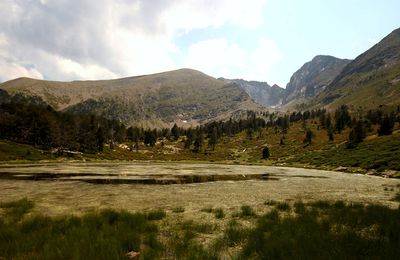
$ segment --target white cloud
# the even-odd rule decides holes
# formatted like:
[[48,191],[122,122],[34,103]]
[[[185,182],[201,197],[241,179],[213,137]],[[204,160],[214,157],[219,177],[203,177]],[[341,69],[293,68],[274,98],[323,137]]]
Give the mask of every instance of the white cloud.
[[261,38],[258,42],[256,48],[250,52],[248,66],[246,70],[246,75],[248,79],[258,80],[262,80],[270,77],[269,73],[272,67],[282,61],[282,56],[275,42],[267,38]]
[[9,80],[14,79],[20,77],[29,77],[34,78],[41,79],[44,77],[43,76],[39,71],[34,68],[25,67],[14,62],[9,61],[5,62],[5,59],[1,59],[1,56],[0,58],[0,72],[1,70],[0,78],[0,82]]
[[[263,23],[261,12],[265,0],[250,0],[246,1],[234,0],[154,0],[150,1],[138,0],[71,0],[67,1],[47,0],[2,0],[0,6],[0,63],[3,68],[0,72],[0,80],[21,76],[43,77],[56,80],[89,79],[138,75],[173,69],[183,66],[176,59],[182,54],[173,41],[175,35],[198,29],[211,27],[216,28],[228,24],[239,26],[249,29],[255,28]],[[231,54],[249,56],[247,52],[231,43],[223,43],[229,48]],[[202,63],[201,57],[193,63]],[[232,59],[225,55],[224,60]],[[222,69],[228,71],[230,67]]]
[[246,51],[235,44],[228,43],[224,38],[220,38],[218,39],[212,39],[199,42],[194,44],[189,47],[186,58],[185,67],[188,67],[200,70],[208,74],[215,76],[234,77],[233,75],[238,71],[245,69],[245,61],[247,57]]
[[186,67],[191,67],[202,71],[213,76],[217,77],[221,76],[227,78],[242,78],[252,80],[265,80],[270,72],[271,67],[281,61],[281,55],[275,43],[267,38],[260,38],[255,48],[250,50],[246,50],[235,43],[231,43],[223,38],[218,38],[202,41],[191,45],[188,50],[185,62]]
[[168,31],[174,32],[178,30],[191,31],[189,30],[211,27],[219,27],[227,23],[240,26],[249,29],[253,29],[262,24],[263,20],[261,12],[262,8],[265,4],[265,0],[249,0],[245,1],[241,0],[221,0],[217,1],[213,0],[205,0],[201,1],[195,0],[187,0],[185,1],[175,1],[168,11],[164,12],[161,17],[161,22],[166,25]]
[[9,42],[6,36],[2,32],[0,35],[0,82],[13,79],[19,77],[31,77],[41,79],[44,77],[34,66],[30,65],[25,61],[21,60],[16,60],[11,57],[10,56],[5,49],[9,48]]

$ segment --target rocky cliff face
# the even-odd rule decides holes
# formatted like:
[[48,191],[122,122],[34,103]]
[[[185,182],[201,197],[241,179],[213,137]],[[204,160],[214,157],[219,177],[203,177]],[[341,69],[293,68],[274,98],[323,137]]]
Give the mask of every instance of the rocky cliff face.
[[299,70],[294,73],[286,87],[285,96],[283,100],[284,105],[290,102],[302,102],[315,96],[324,91],[329,84],[340,74],[343,69],[351,60],[335,58],[336,57],[319,55],[315,57],[309,62],[305,63]]
[[285,90],[277,85],[270,86],[268,83],[264,82],[252,81],[248,81],[241,79],[234,79],[230,80],[220,78],[228,83],[236,85],[242,89],[257,103],[263,106],[268,107],[275,107],[281,105],[284,95]]

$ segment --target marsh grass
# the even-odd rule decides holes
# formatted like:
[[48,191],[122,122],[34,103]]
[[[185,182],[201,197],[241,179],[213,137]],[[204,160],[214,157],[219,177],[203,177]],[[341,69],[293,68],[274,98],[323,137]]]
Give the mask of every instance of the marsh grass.
[[357,204],[346,204],[342,202],[330,203],[321,201],[316,203],[307,204],[297,203],[295,207],[296,215],[284,216],[280,215],[278,211],[274,210],[259,218],[257,225],[249,234],[240,257],[245,259],[251,257],[255,259],[344,259],[393,259],[399,256],[400,250],[400,211],[376,205],[364,206]]
[[165,211],[161,209],[156,209],[158,210],[153,210],[146,213],[146,216],[147,220],[153,221],[156,220],[160,220],[166,217],[166,213]]
[[275,205],[276,209],[277,209],[281,211],[290,211],[291,207],[290,206],[287,202],[279,202]]
[[212,213],[213,212],[213,208],[210,206],[207,207],[203,208],[202,207],[201,212],[209,213]]
[[21,199],[21,200],[4,203],[0,203],[0,208],[3,208],[5,211],[5,215],[3,218],[4,221],[13,223],[21,220],[24,215],[30,211],[33,207],[33,203],[26,198]]
[[274,200],[268,200],[264,202],[264,205],[269,206],[275,206],[278,202]]
[[173,208],[172,211],[174,213],[184,213],[185,212],[185,208],[183,207],[175,207],[177,208]]
[[[253,208],[241,207],[244,216],[253,216],[254,225],[243,225],[249,219],[231,218],[224,223],[214,224],[195,220],[175,221],[168,222],[169,217],[161,222],[155,220],[164,219],[166,214],[162,209],[144,213],[130,213],[125,211],[105,210],[90,213],[80,216],[68,216],[48,217],[40,215],[29,214],[34,204],[26,198],[15,202],[0,203],[0,259],[126,259],[126,252],[135,251],[142,253],[140,259],[221,259],[228,251],[232,258],[239,259],[397,259],[400,254],[400,208],[394,209],[379,205],[366,205],[354,203],[318,201],[309,203],[295,202],[292,210],[282,203],[274,203],[276,206],[263,215],[253,215]],[[161,232],[157,225],[169,225],[170,233],[167,240],[162,243],[159,240]]]
[[194,221],[190,220],[182,223],[177,227],[174,233],[168,242],[168,251],[170,251],[169,257],[173,255],[175,259],[218,259],[217,255],[217,251],[208,248],[196,240],[200,234],[210,234],[214,232],[217,227],[213,225],[208,223],[198,223]]
[[201,208],[201,212],[209,213],[213,213],[216,219],[223,219],[225,217],[225,213],[223,209],[221,208],[214,208],[209,206],[207,207],[206,207],[202,209]]
[[231,216],[235,217],[244,218],[255,217],[257,215],[253,208],[248,205],[243,205],[240,207],[240,211],[236,212]]
[[228,223],[224,233],[224,241],[227,246],[235,246],[240,243],[244,241],[248,236],[248,229],[244,228],[237,220],[233,219],[228,222]]
[[216,208],[211,211],[213,212],[216,219],[223,219],[225,216],[225,214],[222,208]]
[[[0,204],[2,208],[6,209],[4,218],[0,220],[0,258],[11,259],[126,259],[125,254],[130,251],[140,251],[143,258],[156,258],[162,247],[157,238],[158,227],[149,221],[147,215],[138,213],[134,214],[123,211],[104,210],[87,214],[80,217],[66,216],[52,218],[39,215],[32,216],[25,219],[21,218],[32,208],[33,203],[24,199],[13,203]],[[3,219],[10,219],[15,222],[8,222]]]
[[301,201],[296,201],[294,204],[294,212],[298,214],[304,213],[304,212],[306,208],[305,204]]

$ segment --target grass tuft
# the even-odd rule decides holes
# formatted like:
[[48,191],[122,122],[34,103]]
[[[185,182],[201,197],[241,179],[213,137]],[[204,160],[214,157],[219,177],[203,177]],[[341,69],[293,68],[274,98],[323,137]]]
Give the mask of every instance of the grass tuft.
[[33,208],[34,204],[34,203],[26,198],[24,198],[17,201],[8,202],[4,203],[0,203],[0,208],[1,208],[5,209],[6,213],[5,221],[15,222],[20,221],[26,213],[27,213]]
[[264,202],[264,205],[269,206],[275,206],[278,202],[274,200],[268,200]]
[[280,202],[276,204],[276,209],[280,210],[281,211],[289,211],[291,207],[290,206],[287,202]]
[[154,210],[147,213],[146,215],[147,219],[151,221],[156,220],[160,220],[166,217],[166,212],[164,210],[160,209],[156,210]]
[[175,207],[177,208],[173,208],[172,211],[174,213],[181,213],[185,212],[185,208],[183,207]]
[[242,207],[241,205],[239,216],[240,217],[244,218],[245,217],[252,217],[256,216],[256,214],[253,208],[247,205],[243,205]]
[[215,208],[217,209],[213,209],[213,212],[216,219],[223,219],[225,216],[225,214],[222,208]]
[[206,207],[202,209],[201,208],[201,212],[212,213],[213,212],[213,208],[211,207]]

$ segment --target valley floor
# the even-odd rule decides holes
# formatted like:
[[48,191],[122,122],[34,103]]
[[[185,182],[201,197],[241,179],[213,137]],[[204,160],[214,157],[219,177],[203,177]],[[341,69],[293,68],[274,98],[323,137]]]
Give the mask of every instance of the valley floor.
[[[182,206],[186,214],[195,216],[205,207],[217,207],[229,211],[234,210],[243,205],[248,205],[256,209],[263,208],[263,203],[268,200],[289,201],[342,200],[352,202],[383,204],[395,208],[398,203],[391,200],[396,194],[400,180],[373,176],[297,168],[257,166],[207,164],[148,163],[62,163],[64,164],[0,165],[0,196],[3,201],[16,200],[26,197],[36,203],[36,211],[50,215],[80,213],[104,208],[123,209],[131,211],[140,211],[160,208],[169,211]],[[165,185],[154,184],[156,179],[164,181]],[[208,180],[205,176],[211,176]]]
[[[400,179],[299,168],[219,164],[141,163],[115,163],[4,164],[0,166],[0,257],[29,259],[70,257],[76,259],[96,258],[100,256],[116,259],[127,259],[126,253],[140,252],[144,259],[251,259],[304,257],[313,258],[334,256],[339,258],[355,256],[389,258],[398,253],[399,236],[390,234],[398,234],[400,228],[398,224],[400,191]],[[349,251],[348,244],[353,245]]]

